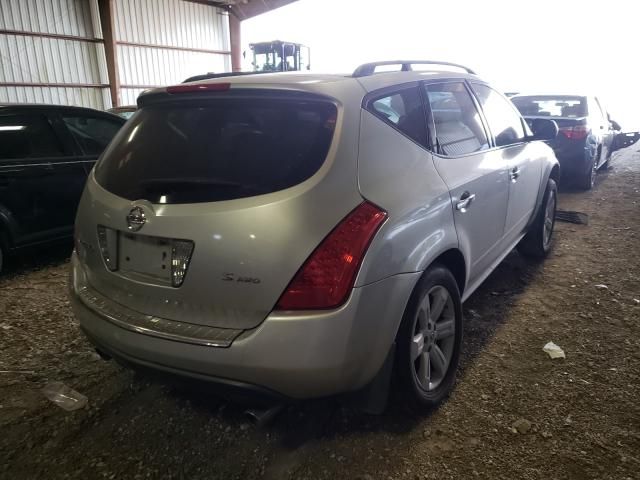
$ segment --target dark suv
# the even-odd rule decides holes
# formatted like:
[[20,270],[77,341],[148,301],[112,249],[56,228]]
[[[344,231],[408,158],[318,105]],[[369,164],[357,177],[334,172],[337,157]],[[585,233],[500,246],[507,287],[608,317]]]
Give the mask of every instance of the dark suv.
[[7,252],[23,247],[71,236],[76,209],[88,174],[99,156],[126,120],[115,115],[87,108],[43,105],[0,105],[0,271]]
[[558,124],[559,134],[555,141],[551,144],[561,165],[563,183],[569,182],[574,183],[587,190],[593,187],[597,170],[607,166],[614,148],[614,141],[619,125],[610,119],[608,113],[597,97],[593,96],[561,95],[515,95],[510,98],[530,126],[539,118],[552,119]]

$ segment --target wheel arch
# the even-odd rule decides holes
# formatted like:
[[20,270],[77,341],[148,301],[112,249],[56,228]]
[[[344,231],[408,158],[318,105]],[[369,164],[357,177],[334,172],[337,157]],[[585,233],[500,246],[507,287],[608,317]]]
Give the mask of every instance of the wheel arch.
[[554,156],[554,161],[550,161],[546,163],[544,169],[536,200],[536,205],[528,222],[524,231],[528,231],[530,227],[538,216],[539,212],[542,207],[542,203],[549,179],[553,179],[558,186],[560,183],[560,175],[561,173],[559,161]]
[[[467,266],[465,258],[462,252],[456,248],[449,248],[438,255],[422,270],[420,275],[416,280],[407,301],[406,309],[423,279],[426,275],[430,268],[436,265],[442,266],[451,272],[457,284],[461,299],[466,286],[467,274]],[[399,329],[400,322],[397,324]]]
[[448,269],[454,277],[458,286],[458,287],[461,298],[466,287],[467,269],[465,258],[461,251],[455,247],[442,253],[432,261],[425,271],[425,272],[432,266],[438,264]]

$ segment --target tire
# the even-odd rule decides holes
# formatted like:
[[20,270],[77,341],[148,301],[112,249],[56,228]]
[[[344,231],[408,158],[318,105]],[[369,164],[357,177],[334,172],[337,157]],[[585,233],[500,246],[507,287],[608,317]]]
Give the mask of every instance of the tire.
[[4,266],[5,266],[7,257],[8,249],[6,239],[2,231],[0,231],[0,276],[3,272]]
[[608,150],[607,148],[607,157],[606,159],[600,167],[600,169],[607,170],[611,167],[610,162],[612,154],[611,150],[611,146]]
[[[406,308],[397,337],[397,361],[395,362],[396,376],[400,384],[400,389],[409,407],[423,411],[438,405],[448,396],[454,386],[462,342],[463,324],[462,305],[457,283],[451,272],[442,265],[436,264],[427,270],[417,285]],[[440,310],[440,315],[432,315],[434,307]]]
[[541,206],[536,218],[525,236],[518,245],[519,252],[525,256],[540,259],[546,257],[552,248],[553,238],[553,232],[555,224],[555,216],[557,204],[557,186],[555,181],[551,177],[547,183]]
[[591,190],[594,186],[597,173],[598,167],[597,168],[600,152],[599,150],[598,152],[591,161],[590,168],[587,172],[585,172],[580,180],[580,187],[586,191]]

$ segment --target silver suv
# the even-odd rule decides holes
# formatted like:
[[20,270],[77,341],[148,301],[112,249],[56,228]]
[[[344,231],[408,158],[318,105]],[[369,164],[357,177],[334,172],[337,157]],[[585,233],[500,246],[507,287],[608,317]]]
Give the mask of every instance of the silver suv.
[[[290,399],[304,399],[356,391],[385,392],[394,375],[411,401],[423,407],[439,403],[453,387],[462,341],[463,321],[461,305],[515,246],[528,255],[543,257],[550,251],[560,167],[551,149],[544,142],[558,133],[554,122],[539,122],[533,134],[511,102],[464,67],[441,63],[397,61],[362,65],[352,75],[270,74],[214,79],[153,90],[139,97],[139,108],[105,151],[88,180],[77,214],[75,252],[72,258],[72,303],[83,330],[100,353],[132,364]],[[379,66],[398,65],[398,71],[377,73]]]

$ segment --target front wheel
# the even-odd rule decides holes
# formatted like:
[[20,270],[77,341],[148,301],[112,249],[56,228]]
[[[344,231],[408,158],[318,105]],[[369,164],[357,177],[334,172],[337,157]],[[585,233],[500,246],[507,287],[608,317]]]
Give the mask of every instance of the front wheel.
[[414,291],[404,314],[397,338],[398,358],[395,366],[405,394],[410,405],[421,409],[435,406],[442,402],[450,392],[455,382],[455,376],[458,365],[462,340],[463,320],[460,294],[455,279],[449,270],[440,265],[434,265],[427,270]]
[[543,258],[547,256],[551,249],[555,222],[555,217],[557,205],[557,186],[555,180],[550,178],[547,183],[541,207],[536,218],[525,236],[518,245],[518,249],[523,255],[536,258]]

